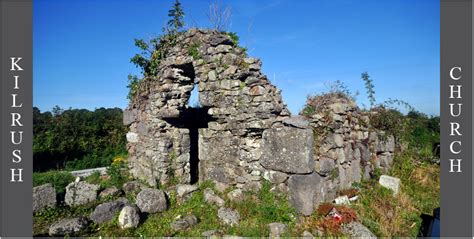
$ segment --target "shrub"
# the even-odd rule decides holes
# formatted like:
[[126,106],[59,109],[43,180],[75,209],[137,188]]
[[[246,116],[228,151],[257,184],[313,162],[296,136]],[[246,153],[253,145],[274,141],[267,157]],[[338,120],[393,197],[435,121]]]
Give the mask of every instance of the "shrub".
[[367,96],[369,100],[371,108],[373,108],[374,107],[376,102],[375,97],[375,92],[374,88],[373,81],[370,77],[367,72],[363,72],[361,75],[362,80],[364,81],[366,90]]
[[200,59],[201,57],[200,52],[199,54],[199,50],[200,44],[196,42],[194,43],[192,43],[188,48],[188,54],[194,58],[192,59]]
[[373,108],[369,116],[370,124],[371,127],[380,131],[384,131],[386,134],[394,136],[397,142],[401,139],[405,137],[406,135],[407,122],[402,114],[398,111],[394,109],[387,109],[383,107]]
[[123,169],[125,165],[122,163],[116,163],[118,164],[113,164],[107,168],[107,173],[110,177],[110,184],[120,188],[126,181],[127,179],[123,173]]
[[309,117],[316,113],[321,113],[327,106],[329,104],[333,103],[337,101],[343,101],[347,102],[354,101],[358,93],[354,93],[350,92],[346,86],[340,81],[337,81],[329,85],[329,92],[325,93],[312,95],[308,95],[305,106],[300,114],[301,115]]
[[240,39],[236,32],[226,32],[224,33],[230,37],[232,41],[234,46],[238,46],[239,44],[239,39]]
[[142,39],[135,39],[135,45],[143,51],[130,59],[130,62],[134,64],[141,69],[144,76],[155,76],[158,72],[158,67],[162,59],[166,57],[168,53],[170,48],[176,45],[177,41],[177,35],[180,33],[178,32],[171,34],[171,33],[157,37],[152,39],[148,42]]
[[[344,224],[349,223],[353,221],[357,221],[357,214],[355,210],[351,208],[344,205],[334,205],[331,203],[323,203],[318,206],[317,213],[305,218],[303,218],[302,222],[298,226],[298,230],[301,231],[305,230],[310,231],[318,230],[322,232],[326,236],[342,236],[341,229],[341,225]],[[342,220],[338,221],[327,214],[334,208],[342,216]]]
[[127,99],[132,100],[134,96],[135,96],[139,89],[140,84],[143,80],[144,79],[139,79],[137,76],[133,75],[128,75],[128,83],[127,87],[129,90],[129,92],[127,96]]
[[325,216],[329,214],[330,212],[334,207],[335,206],[331,203],[321,203],[318,207],[316,211],[317,211],[318,215]]

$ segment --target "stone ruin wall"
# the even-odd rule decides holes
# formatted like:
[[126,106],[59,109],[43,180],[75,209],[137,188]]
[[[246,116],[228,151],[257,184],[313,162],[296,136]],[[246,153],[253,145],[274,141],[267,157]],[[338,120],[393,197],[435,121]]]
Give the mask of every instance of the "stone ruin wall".
[[[264,180],[270,181],[274,190],[288,192],[290,201],[301,213],[306,214],[319,202],[333,200],[338,190],[350,187],[352,183],[368,177],[376,166],[386,170],[391,163],[394,146],[393,137],[380,137],[384,133],[368,132],[368,117],[361,114],[354,102],[343,98],[335,98],[323,105],[319,111],[309,117],[297,116],[292,117],[282,99],[280,92],[261,71],[261,60],[248,57],[242,49],[234,44],[229,36],[215,31],[192,29],[178,36],[178,43],[159,64],[157,76],[146,78],[124,112],[124,124],[129,125],[130,130],[127,136],[129,156],[129,165],[132,175],[153,185],[173,182],[184,184],[194,183],[205,180],[212,180],[220,187],[235,186],[244,190],[259,190]],[[200,108],[189,107],[188,102],[194,86],[198,86]]]

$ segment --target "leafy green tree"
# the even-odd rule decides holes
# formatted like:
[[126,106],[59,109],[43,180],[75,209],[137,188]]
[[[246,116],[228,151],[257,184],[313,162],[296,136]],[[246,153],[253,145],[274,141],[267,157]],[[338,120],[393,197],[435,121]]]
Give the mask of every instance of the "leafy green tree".
[[171,19],[168,21],[167,28],[168,33],[173,34],[177,33],[183,26],[184,28],[184,19],[183,19],[185,15],[180,2],[179,0],[176,0],[173,6],[169,11],[168,15]]
[[[166,57],[169,49],[176,44],[176,36],[184,26],[184,13],[180,1],[176,0],[173,6],[169,11],[168,15],[171,19],[168,21],[167,26],[163,31],[165,35],[153,38],[148,42],[142,39],[134,39],[135,44],[141,51],[141,53],[135,54],[129,61],[141,69],[144,76],[152,76],[157,74],[158,66],[161,60]],[[128,75],[128,82],[129,94],[127,98],[131,100],[143,79],[139,79],[137,76]]]

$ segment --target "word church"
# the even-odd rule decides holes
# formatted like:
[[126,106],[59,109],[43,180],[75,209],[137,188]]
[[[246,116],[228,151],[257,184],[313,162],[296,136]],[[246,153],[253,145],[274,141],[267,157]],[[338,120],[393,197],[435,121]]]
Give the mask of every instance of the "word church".
[[[449,146],[449,150],[450,154],[455,155],[459,155],[462,151],[462,143],[460,139],[462,135],[460,131],[461,126],[459,122],[450,122],[450,126],[449,137],[455,139],[450,142]],[[450,84],[450,93],[449,99],[454,102],[458,99],[462,99],[461,93],[462,85],[460,84]],[[449,157],[450,165],[450,173],[458,173],[462,172],[461,165],[462,159],[457,157]],[[456,118],[461,115],[462,103],[449,103],[450,115],[451,117]],[[456,82],[462,78],[462,67],[452,67],[450,70],[450,79]]]

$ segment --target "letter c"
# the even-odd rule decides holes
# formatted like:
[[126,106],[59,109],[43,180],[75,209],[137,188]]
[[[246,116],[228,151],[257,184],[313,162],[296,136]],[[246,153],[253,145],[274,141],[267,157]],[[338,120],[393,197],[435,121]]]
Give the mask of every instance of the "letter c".
[[452,143],[451,141],[450,148],[450,152],[454,154],[458,154],[462,151],[461,150],[457,151],[455,151],[453,145],[454,147],[455,142],[456,143],[460,146],[461,146],[461,141],[453,141]]
[[461,79],[462,75],[458,76],[460,77],[455,77],[454,75],[454,71],[455,69],[459,70],[460,73],[462,71],[461,67],[453,67],[452,69],[451,67],[450,74],[451,79],[456,80],[457,80]]

